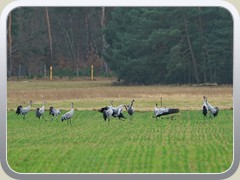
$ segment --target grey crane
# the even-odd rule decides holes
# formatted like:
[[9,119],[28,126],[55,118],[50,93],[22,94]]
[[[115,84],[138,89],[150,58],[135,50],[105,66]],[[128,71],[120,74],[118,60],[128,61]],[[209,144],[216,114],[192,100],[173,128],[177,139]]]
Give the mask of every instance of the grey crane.
[[205,111],[202,113],[205,113],[207,115],[208,110],[210,113],[210,117],[213,117],[211,116],[216,117],[217,116],[219,112],[219,108],[217,107],[215,107],[210,104],[209,103],[206,96],[203,96],[203,102],[204,100],[203,105],[204,106],[203,109],[205,106],[206,110],[202,110]]
[[46,102],[44,100],[43,106],[41,108],[37,108],[36,111],[36,118],[37,116],[40,120],[41,115],[44,119],[44,114]]
[[132,100],[130,104],[126,106],[125,107],[127,111],[130,116],[130,120],[131,122],[132,118],[134,111],[133,102],[136,100]]
[[64,120],[67,120],[67,124],[69,121],[72,126],[71,119],[73,117],[74,113],[73,103],[71,103],[71,110],[67,112],[63,115],[62,115],[61,119],[63,123]]
[[23,115],[23,119],[25,119],[25,115],[30,111],[32,105],[32,101],[30,101],[29,106],[23,108],[22,105],[20,105],[17,107],[16,114],[19,115]]
[[105,121],[108,119],[108,124],[110,122],[110,118],[113,114],[113,111],[112,106],[107,106],[103,111],[103,117]]
[[156,118],[156,119],[161,116],[166,115],[177,113],[179,112],[179,109],[175,108],[165,108],[167,107],[158,108],[158,104],[156,102],[156,106],[154,108],[154,116],[152,116]]
[[126,118],[122,113],[124,105],[122,105],[124,104],[120,105],[117,107],[112,107],[113,111],[113,117],[118,118],[120,120],[122,119],[120,118],[126,119]]
[[52,105],[49,109],[49,114],[53,116],[52,117],[51,121],[53,121],[54,117],[56,117],[61,113],[59,109],[55,109]]
[[122,113],[122,112],[124,105],[121,105],[117,107],[113,107],[113,101],[110,101],[110,104],[112,105],[108,106],[106,106],[98,110],[99,112],[103,113],[103,116],[105,120],[106,118],[105,114],[104,116],[104,111],[108,110],[110,107],[112,107],[111,108],[113,112],[111,115],[112,116],[116,118],[119,118],[120,121],[122,117],[123,118],[126,119]]
[[[110,122],[110,118],[113,114],[113,112],[112,105],[110,106],[106,106],[98,110],[100,112],[103,114],[104,121],[106,121],[108,118],[108,122]],[[111,102],[110,103],[111,105]]]
[[208,112],[208,108],[207,101],[205,96],[203,96],[203,101],[202,112],[204,116],[205,117],[206,117]]
[[119,119],[120,120],[122,119],[120,118],[126,119],[126,117],[124,117],[123,113],[122,115],[123,107],[126,105],[122,104],[117,107],[113,107],[113,101],[109,102],[111,103],[111,106],[113,110],[113,112],[112,116]]

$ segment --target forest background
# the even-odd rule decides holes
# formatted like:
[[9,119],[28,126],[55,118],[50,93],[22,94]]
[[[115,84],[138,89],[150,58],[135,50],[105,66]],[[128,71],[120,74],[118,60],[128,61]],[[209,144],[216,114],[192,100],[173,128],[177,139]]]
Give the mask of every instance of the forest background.
[[49,72],[49,67],[53,65],[53,73],[55,77],[80,77],[89,76],[90,72],[90,66],[93,65],[95,76],[114,77],[123,82],[129,84],[194,84],[205,83],[232,84],[233,70],[233,21],[230,13],[225,9],[217,7],[191,7],[187,8],[179,7],[144,8],[124,7],[71,7],[67,8],[53,7],[49,8],[43,7],[21,7],[13,10],[9,15],[8,22],[8,78],[16,77],[39,78],[48,76]]

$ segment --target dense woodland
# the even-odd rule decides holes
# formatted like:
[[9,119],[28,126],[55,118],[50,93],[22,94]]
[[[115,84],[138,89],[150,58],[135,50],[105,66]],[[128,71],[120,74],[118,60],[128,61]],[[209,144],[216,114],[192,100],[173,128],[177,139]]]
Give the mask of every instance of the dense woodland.
[[9,14],[7,30],[8,50],[8,77],[20,77],[24,76],[30,78],[47,76],[49,73],[49,67],[53,65],[53,75],[61,77],[88,76],[90,73],[90,66],[94,64],[95,76],[115,76],[120,80],[129,84],[163,84],[172,83],[176,84],[205,83],[232,84],[233,62],[233,22],[231,14],[226,10],[222,8],[204,7],[194,7],[190,8],[176,7],[147,8],[117,7],[87,7],[81,8],[73,7],[69,8],[51,7],[46,8],[32,7],[24,7],[15,9]]

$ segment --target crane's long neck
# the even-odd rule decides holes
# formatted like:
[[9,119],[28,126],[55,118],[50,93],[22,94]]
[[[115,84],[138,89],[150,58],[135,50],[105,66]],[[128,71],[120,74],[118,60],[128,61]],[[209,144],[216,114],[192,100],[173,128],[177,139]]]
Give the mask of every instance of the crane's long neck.
[[32,101],[30,101],[29,106],[26,108],[30,109],[32,105]]
[[204,105],[208,107],[210,110],[213,109],[215,108],[210,104],[208,102],[206,97],[204,97]]
[[132,100],[130,107],[130,109],[133,105],[134,100]]
[[156,102],[156,107],[155,105],[154,111],[158,111],[159,109],[158,108],[158,104]]
[[116,108],[118,109],[123,107],[125,105],[121,104],[123,105],[120,105]]
[[110,101],[110,104],[113,108],[113,101]]
[[206,106],[209,106],[209,104],[206,97],[205,96],[203,104]]
[[45,108],[45,104],[47,103],[44,102],[42,107],[40,108],[43,109]]
[[29,111],[32,105],[32,101],[30,101],[29,106],[28,106],[24,108],[21,108],[27,111]]

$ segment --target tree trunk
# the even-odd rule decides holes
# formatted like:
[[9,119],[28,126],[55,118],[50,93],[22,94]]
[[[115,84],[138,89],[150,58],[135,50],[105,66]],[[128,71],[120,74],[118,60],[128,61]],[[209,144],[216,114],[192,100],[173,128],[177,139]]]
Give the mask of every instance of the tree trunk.
[[50,64],[52,67],[53,63],[53,58],[52,43],[51,30],[49,17],[48,12],[48,8],[47,7],[45,8],[46,18],[48,30],[49,41],[50,55]]
[[204,48],[202,48],[203,54],[204,54],[203,57],[204,55],[203,64],[203,73],[204,83],[208,82],[207,81],[207,70],[206,72],[207,66],[207,60],[206,56],[204,52]]
[[[105,73],[108,73],[108,67],[106,62],[104,62],[103,54],[104,54],[106,47],[107,49],[107,44],[106,40],[105,35],[106,34],[102,33],[102,54],[101,52],[102,56],[101,57],[103,62],[105,63],[103,63],[105,66]],[[106,13],[105,9],[106,11],[105,7],[102,7],[101,16],[100,21],[101,19],[101,28],[104,29],[105,27],[105,11]]]
[[[76,66],[75,65],[78,60],[77,57],[77,52],[75,55],[74,47],[74,43],[73,38],[74,40],[74,36],[71,29],[69,34],[69,32],[68,32],[66,28],[65,29],[61,22],[61,20],[59,20],[59,25],[60,25],[66,40],[66,47],[68,47],[67,44],[69,44],[69,49],[68,51],[70,56],[69,57],[70,61],[72,58],[73,60],[74,61],[72,65]],[[67,28],[70,29],[70,27]]]
[[8,19],[8,49],[9,65],[9,72],[8,74],[11,78],[12,74],[12,68],[13,64],[12,59],[12,16],[10,12]]
[[84,52],[85,62],[87,62],[89,58],[88,55],[90,48],[90,40],[89,29],[88,14],[88,10],[86,7],[85,12],[85,18],[84,16],[85,24],[85,37],[86,35],[85,42],[85,50]]
[[[102,7],[101,18],[101,28],[104,29],[105,27],[105,7]],[[102,33],[102,42],[103,44],[102,49],[103,47],[102,51],[104,51],[107,46],[106,39],[105,40],[105,35],[106,34]]]
[[192,59],[192,61],[194,69],[194,76],[197,84],[200,82],[199,77],[197,66],[197,64],[196,60],[192,46],[191,41],[189,34],[188,26],[186,17],[185,16],[184,14],[184,18],[185,28],[186,36],[187,40],[191,55]]
[[199,25],[198,30],[199,28],[199,32],[201,35],[200,44],[202,48],[203,58],[203,80],[205,84],[207,81],[207,61],[204,48],[206,47],[205,41],[206,43],[205,36],[203,34],[204,31],[202,18],[201,11],[202,13],[201,7],[198,7],[199,15]]

